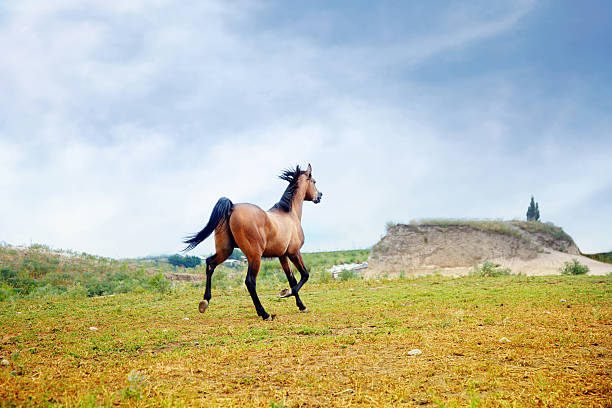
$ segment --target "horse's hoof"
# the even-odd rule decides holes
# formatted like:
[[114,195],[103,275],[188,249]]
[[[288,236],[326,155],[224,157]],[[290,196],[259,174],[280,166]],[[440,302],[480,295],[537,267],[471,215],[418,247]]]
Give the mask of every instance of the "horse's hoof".
[[262,320],[269,321],[273,321],[276,315],[275,314],[271,314],[269,315]]
[[303,313],[310,313],[310,311],[306,308],[302,309],[300,309],[300,312]]
[[199,304],[199,311],[200,313],[204,313],[206,310],[209,304],[210,303],[206,300],[202,300]]
[[280,297],[283,298],[290,297],[291,295],[291,290],[286,288],[282,290],[281,291],[279,294]]

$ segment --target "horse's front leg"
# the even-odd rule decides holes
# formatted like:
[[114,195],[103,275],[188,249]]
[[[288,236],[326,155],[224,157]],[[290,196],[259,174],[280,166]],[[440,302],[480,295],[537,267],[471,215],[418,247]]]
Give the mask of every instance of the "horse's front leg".
[[295,296],[297,305],[301,312],[308,312],[308,309],[304,306],[299,298],[299,291],[309,278],[309,274],[305,266],[300,252],[298,252],[294,255],[289,255],[289,258],[296,267],[300,273],[300,281],[296,285],[291,287],[291,295]]
[[257,314],[263,318],[263,320],[273,320],[275,316],[267,313],[263,307],[258,297],[256,290],[256,279],[260,268],[261,260],[259,259],[249,260],[248,270],[247,275],[245,280],[245,284],[248,290],[253,302],[257,312]]
[[304,305],[299,297],[298,293],[293,294],[292,290],[298,283],[290,268],[288,256],[280,256],[279,260],[288,280],[291,289],[283,289],[280,294],[281,297],[286,297],[295,296],[296,300],[296,304],[300,311],[307,311],[307,309]]

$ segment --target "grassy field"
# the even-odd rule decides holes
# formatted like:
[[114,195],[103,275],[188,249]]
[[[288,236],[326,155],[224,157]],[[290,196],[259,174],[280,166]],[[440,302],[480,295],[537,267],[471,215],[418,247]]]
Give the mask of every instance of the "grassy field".
[[[505,276],[494,278],[467,277],[456,279],[433,277],[388,281],[309,282],[300,294],[311,313],[299,313],[292,299],[278,299],[278,290],[287,285],[271,280],[258,291],[265,307],[278,318],[268,323],[258,318],[244,286],[221,289],[213,285],[213,300],[205,315],[196,311],[202,288],[188,285],[175,286],[167,292],[128,293],[102,297],[16,297],[0,302],[0,355],[9,364],[0,366],[0,405],[5,406],[117,406],[259,406],[276,407],[319,406],[486,406],[608,407],[612,405],[612,277],[566,276],[544,277]],[[422,355],[409,355],[412,349],[421,349]]]

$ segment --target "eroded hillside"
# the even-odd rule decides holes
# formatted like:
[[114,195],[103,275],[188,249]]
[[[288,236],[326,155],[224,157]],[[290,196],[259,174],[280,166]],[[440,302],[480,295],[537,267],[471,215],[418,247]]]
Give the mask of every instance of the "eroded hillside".
[[366,277],[410,275],[418,275],[438,272],[449,275],[466,275],[473,266],[488,261],[511,269],[514,273],[537,274],[550,274],[559,273],[559,268],[566,262],[576,258],[588,265],[594,274],[602,274],[612,272],[612,267],[581,256],[578,248],[571,237],[560,228],[551,224],[536,222],[506,221],[472,221],[452,220],[431,221],[417,223],[390,225],[386,235],[373,247],[369,260],[369,265]]

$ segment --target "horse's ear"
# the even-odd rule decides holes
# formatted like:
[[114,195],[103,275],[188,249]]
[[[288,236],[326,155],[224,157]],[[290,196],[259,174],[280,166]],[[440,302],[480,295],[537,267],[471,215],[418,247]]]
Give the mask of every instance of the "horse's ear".
[[312,169],[310,164],[309,162],[307,169],[305,173],[305,175],[309,178],[311,177]]

